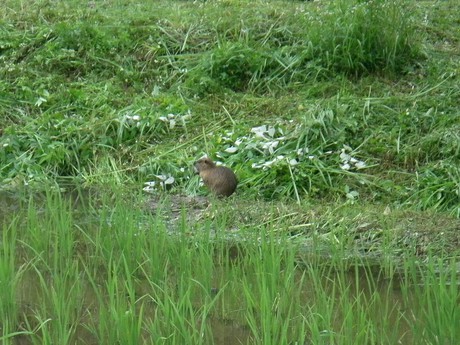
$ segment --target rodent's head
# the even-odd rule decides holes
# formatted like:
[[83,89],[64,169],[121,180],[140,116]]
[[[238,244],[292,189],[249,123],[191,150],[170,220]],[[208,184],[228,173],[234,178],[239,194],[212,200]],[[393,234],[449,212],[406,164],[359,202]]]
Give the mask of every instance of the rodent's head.
[[216,165],[210,158],[206,157],[204,157],[195,162],[194,166],[197,173],[199,173],[202,171],[214,168],[216,167]]

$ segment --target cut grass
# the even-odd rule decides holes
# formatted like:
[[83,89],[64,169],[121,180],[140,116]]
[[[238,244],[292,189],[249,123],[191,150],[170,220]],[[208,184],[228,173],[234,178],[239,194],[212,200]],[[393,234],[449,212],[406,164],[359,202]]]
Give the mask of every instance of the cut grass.
[[[237,170],[243,189],[247,195],[278,199],[291,198],[361,199],[420,209],[433,209],[459,215],[458,170],[459,160],[458,115],[458,32],[452,2],[379,2],[363,3],[347,0],[328,3],[261,1],[170,2],[140,3],[133,1],[120,1],[114,4],[63,1],[55,4],[39,1],[24,6],[18,1],[7,1],[2,16],[0,107],[2,130],[0,155],[2,186],[9,189],[24,183],[35,188],[52,184],[54,179],[65,177],[92,185],[110,185],[113,178],[120,185],[140,184],[165,176],[174,177],[174,191],[196,192],[189,165],[204,153],[223,160]],[[251,129],[262,125],[273,126],[283,131],[276,137],[254,138]],[[345,170],[351,164],[340,159],[341,151],[366,164],[367,170]],[[225,150],[232,149],[242,140],[244,145],[231,155]],[[304,150],[303,158],[297,156],[299,148]]]

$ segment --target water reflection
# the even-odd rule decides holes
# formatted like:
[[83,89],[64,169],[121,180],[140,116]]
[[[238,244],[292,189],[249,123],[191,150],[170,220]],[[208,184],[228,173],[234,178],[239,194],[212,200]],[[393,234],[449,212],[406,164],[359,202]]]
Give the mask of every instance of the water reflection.
[[[210,299],[216,301],[211,312],[205,317],[206,329],[212,329],[203,343],[222,345],[227,344],[254,344],[254,325],[249,323],[248,314],[262,318],[264,312],[280,313],[281,317],[291,318],[292,324],[306,321],[305,343],[309,344],[314,337],[311,322],[317,322],[317,330],[328,344],[328,335],[344,334],[345,339],[350,339],[347,332],[353,332],[353,320],[361,316],[369,319],[369,326],[380,327],[393,334],[391,339],[382,339],[382,343],[413,344],[417,340],[411,325],[419,311],[410,289],[402,290],[403,279],[395,272],[389,272],[376,265],[370,266],[349,265],[340,269],[327,265],[327,260],[313,253],[297,263],[292,282],[274,292],[270,310],[258,310],[259,302],[249,303],[244,289],[253,288],[257,293],[261,278],[246,259],[248,247],[238,244],[233,235],[225,250],[226,255],[221,254],[222,247],[213,248],[211,282],[197,281],[204,286],[211,284],[209,291],[190,295],[193,312],[197,314]],[[27,264],[16,287],[16,306],[19,315],[15,332],[34,332],[35,334],[19,334],[11,338],[13,344],[24,345],[39,343],[44,336],[42,324],[45,319],[49,328],[54,325],[56,314],[49,288],[56,283],[52,280],[57,278],[65,280],[65,272],[50,272],[49,267],[40,272],[40,264],[22,262],[21,247],[29,244],[20,242],[16,250],[18,267]],[[102,340],[98,336],[98,320],[104,308],[111,307],[110,300],[115,298],[106,292],[100,292],[107,288],[107,272],[102,268],[100,272],[92,272],[91,278],[97,281],[90,282],[87,273],[82,267],[78,277],[79,298],[76,310],[72,312],[76,319],[69,319],[69,328],[73,328],[70,344],[100,344]],[[122,290],[115,299],[128,309],[134,301],[136,313],[142,311],[141,343],[150,344],[154,335],[148,325],[161,321],[161,303],[157,303],[157,285],[143,275],[132,277],[136,295],[134,299]],[[99,230],[100,221],[94,212],[98,205],[107,205],[98,201],[89,203],[88,199],[96,196],[79,191],[62,197],[71,205],[75,217],[73,226],[88,230],[85,236],[91,242]],[[0,215],[4,224],[15,215],[20,214],[29,205],[27,197],[3,193],[0,197]],[[173,287],[181,283],[179,274],[166,272],[161,278],[167,280],[164,284]],[[34,201],[38,208],[46,209],[47,195],[35,195]],[[199,318],[189,325],[194,331],[202,329]],[[86,252],[83,245],[73,260],[82,260],[82,265],[87,258],[77,256]],[[292,306],[293,314],[289,314],[291,298],[299,305]],[[179,296],[171,292],[168,296],[172,298]],[[74,281],[70,281],[69,289],[73,287]],[[5,326],[0,322],[0,331]],[[292,297],[298,293],[298,300]],[[290,339],[294,345],[297,339]],[[81,244],[75,242],[76,249]],[[37,253],[37,263],[41,254]],[[184,244],[178,241],[177,246]],[[255,295],[255,299],[263,297]]]

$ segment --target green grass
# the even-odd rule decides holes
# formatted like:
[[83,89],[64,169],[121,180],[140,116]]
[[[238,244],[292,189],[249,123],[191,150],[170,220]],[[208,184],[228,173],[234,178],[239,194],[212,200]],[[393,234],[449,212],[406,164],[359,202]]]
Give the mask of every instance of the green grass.
[[[455,344],[458,335],[458,256],[460,203],[459,8],[455,1],[376,1],[336,0],[328,2],[258,0],[168,1],[31,1],[4,0],[0,17],[0,192],[0,217],[2,221],[0,256],[0,338],[4,344],[241,344]],[[234,169],[240,182],[236,195],[225,202],[212,200],[209,209],[200,209],[202,190],[191,166],[204,153]],[[154,194],[138,198],[144,188]]]
[[[419,209],[433,209],[459,216],[458,67],[458,10],[452,1],[434,2],[361,2],[349,0],[328,2],[266,1],[228,1],[203,2],[159,1],[151,4],[128,1],[87,3],[35,1],[24,8],[21,2],[7,1],[1,16],[0,112],[2,128],[0,162],[3,189],[25,184],[38,188],[60,178],[90,185],[110,184],[114,180],[121,185],[140,185],[161,175],[174,177],[173,191],[196,192],[196,183],[191,178],[191,163],[205,153],[234,167],[240,177],[242,193],[267,199],[360,199]],[[272,126],[278,131],[259,137],[251,130],[262,125]],[[361,161],[358,167],[339,156],[344,149],[348,159]]]
[[[366,258],[345,260],[344,253],[354,247],[346,234],[339,235],[340,225],[330,224],[330,228],[338,227],[335,239],[343,245],[342,249],[329,244],[329,253],[324,253],[325,237],[312,231],[302,238],[278,229],[290,227],[291,219],[272,216],[264,223],[229,233],[231,206],[225,206],[213,217],[205,216],[199,221],[179,221],[173,224],[160,214],[150,214],[129,205],[142,203],[138,197],[126,199],[113,195],[109,199],[80,195],[80,201],[52,192],[42,198],[26,198],[21,207],[3,225],[0,267],[2,291],[0,302],[1,338],[5,344],[143,344],[222,344],[228,342],[247,344],[353,344],[357,343],[376,344],[454,344],[458,336],[458,265],[455,259],[445,261],[431,254],[425,256],[423,264],[410,247],[396,260],[380,265]],[[390,242],[380,244],[389,251],[396,249]],[[310,240],[315,240],[316,247],[308,249]],[[389,223],[383,232],[392,230]]]

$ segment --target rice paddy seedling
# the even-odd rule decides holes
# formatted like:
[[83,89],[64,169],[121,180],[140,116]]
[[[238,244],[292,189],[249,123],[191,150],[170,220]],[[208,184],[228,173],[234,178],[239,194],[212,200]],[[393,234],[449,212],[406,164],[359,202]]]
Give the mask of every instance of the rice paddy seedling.
[[[172,344],[188,342],[203,344],[223,344],[225,338],[244,343],[341,343],[350,344],[357,340],[372,344],[417,343],[419,333],[429,342],[437,332],[453,340],[456,335],[456,313],[454,300],[458,297],[456,260],[448,264],[428,258],[427,265],[421,266],[414,253],[407,252],[398,258],[402,264],[386,269],[377,265],[376,256],[367,258],[356,251],[355,231],[343,231],[345,225],[331,220],[329,226],[340,226],[334,233],[316,239],[317,250],[305,246],[305,240],[281,230],[289,227],[289,218],[270,218],[262,225],[249,226],[238,231],[229,229],[233,221],[224,205],[210,208],[215,217],[190,222],[185,208],[176,223],[164,219],[166,207],[149,216],[141,210],[129,207],[120,195],[92,199],[80,205],[85,212],[83,217],[73,200],[51,191],[41,200],[29,201],[2,230],[3,241],[8,240],[8,246],[1,249],[2,285],[8,298],[1,301],[3,339],[28,343],[96,343],[107,344],[121,341],[128,344],[156,342]],[[39,235],[50,244],[45,246]]]
[[22,334],[27,334],[27,332],[17,330],[16,326],[19,321],[19,309],[16,302],[18,295],[17,291],[19,287],[19,281],[21,280],[23,271],[25,270],[25,266],[17,264],[16,257],[16,247],[14,244],[17,238],[16,235],[17,225],[20,220],[13,218],[8,227],[7,224],[3,224],[0,256],[1,254],[0,265],[0,284],[3,292],[0,301],[0,310],[2,321],[3,319],[1,328],[2,332],[0,338],[5,344],[9,343],[11,339]]
[[[459,296],[458,285],[458,263],[454,260],[442,260],[434,258],[428,261],[426,265],[421,266],[416,262],[406,263],[404,267],[405,280],[403,280],[403,286],[402,290],[405,300],[408,301],[423,310],[422,314],[411,314],[407,315],[411,329],[414,334],[419,334],[420,339],[430,343],[454,343],[459,331],[454,325],[458,322],[459,314],[458,306],[456,302]],[[413,322],[415,318],[420,322]]]

